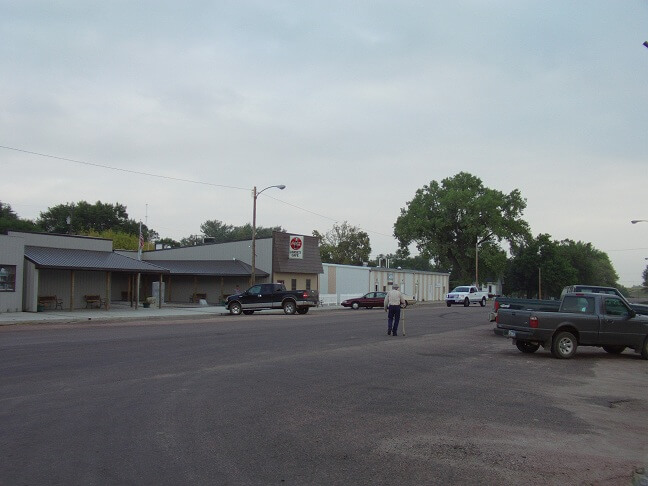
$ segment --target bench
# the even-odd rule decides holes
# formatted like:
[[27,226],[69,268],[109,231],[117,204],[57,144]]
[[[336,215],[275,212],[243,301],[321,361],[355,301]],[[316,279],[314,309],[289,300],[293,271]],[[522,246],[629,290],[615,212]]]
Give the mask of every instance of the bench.
[[199,303],[201,299],[207,300],[207,294],[205,293],[195,293],[191,295],[189,299],[191,303]]
[[59,308],[62,309],[62,305],[63,301],[61,299],[57,299],[56,294],[51,296],[38,296],[38,305],[42,306],[46,306],[50,309],[53,305],[55,310]]
[[105,308],[107,303],[106,300],[101,298],[100,295],[84,295],[84,300],[86,304],[86,308],[91,307],[96,304],[98,308],[101,308],[103,305]]

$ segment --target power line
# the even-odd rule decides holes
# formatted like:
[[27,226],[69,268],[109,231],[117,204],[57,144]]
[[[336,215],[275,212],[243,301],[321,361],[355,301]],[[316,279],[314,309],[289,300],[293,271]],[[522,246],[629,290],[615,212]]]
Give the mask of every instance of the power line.
[[207,182],[162,175],[122,168],[83,161],[62,157],[46,154],[11,147],[0,145],[0,148],[33,155],[65,161],[83,165],[96,167],[129,173],[164,179],[196,184],[235,189],[248,191],[252,188],[247,188],[218,184]]
[[[8,146],[0,145],[0,148],[17,152],[43,157],[94,167],[134,174],[162,179],[209,186],[251,191],[253,189],[234,186],[218,184],[175,177],[128,169],[84,161],[63,157],[31,151]],[[266,194],[263,195],[284,204],[300,210],[337,223],[340,219],[335,219],[304,208],[299,206],[282,200]],[[369,230],[365,231],[387,237],[393,237],[393,235],[387,235],[380,232]]]

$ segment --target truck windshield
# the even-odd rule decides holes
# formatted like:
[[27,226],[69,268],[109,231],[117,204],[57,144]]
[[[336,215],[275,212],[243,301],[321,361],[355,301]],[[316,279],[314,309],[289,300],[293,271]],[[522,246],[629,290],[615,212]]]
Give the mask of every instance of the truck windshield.
[[468,287],[457,287],[453,289],[453,292],[464,292],[466,293],[470,291],[470,288]]

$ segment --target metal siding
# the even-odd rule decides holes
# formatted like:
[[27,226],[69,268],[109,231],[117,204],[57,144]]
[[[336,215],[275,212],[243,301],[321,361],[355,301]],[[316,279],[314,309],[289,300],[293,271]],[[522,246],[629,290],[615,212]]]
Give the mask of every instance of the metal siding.
[[[164,260],[184,260],[195,261],[218,260],[239,260],[249,265],[251,264],[251,240],[225,243],[201,245],[143,252],[143,260],[153,262]],[[270,274],[272,270],[272,238],[256,239],[256,268]]]
[[16,266],[15,285],[14,291],[6,292],[0,292],[0,312],[18,312],[22,310],[23,306],[23,293],[24,239],[12,236],[0,235],[0,245],[2,249],[0,260],[0,265]]
[[85,236],[35,233],[11,231],[7,233],[13,236],[18,236],[24,239],[26,246],[32,246],[67,249],[83,250],[112,252],[113,248],[113,242],[109,239]]

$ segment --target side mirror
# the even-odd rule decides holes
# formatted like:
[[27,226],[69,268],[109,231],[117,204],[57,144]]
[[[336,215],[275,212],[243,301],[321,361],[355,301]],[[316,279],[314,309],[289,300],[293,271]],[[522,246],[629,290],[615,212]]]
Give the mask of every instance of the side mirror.
[[630,309],[629,312],[629,317],[632,318],[636,317],[637,315],[636,311],[635,311],[632,309]]

